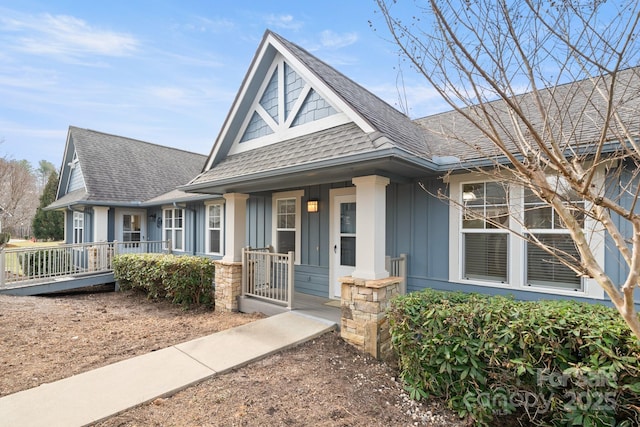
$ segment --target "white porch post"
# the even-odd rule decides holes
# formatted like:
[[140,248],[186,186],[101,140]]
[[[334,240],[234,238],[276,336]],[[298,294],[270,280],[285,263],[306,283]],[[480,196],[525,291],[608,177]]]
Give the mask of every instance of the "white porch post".
[[385,268],[386,224],[386,187],[390,182],[388,178],[375,175],[353,178],[352,181],[356,188],[356,264],[352,277],[361,279],[374,280],[388,278],[389,274]]
[[109,207],[93,207],[94,213],[93,236],[93,242],[106,242],[108,237],[108,215]]
[[249,197],[249,194],[235,193],[228,193],[223,195],[225,202],[225,254],[222,260],[226,262],[242,262],[242,249],[246,241],[246,202]]

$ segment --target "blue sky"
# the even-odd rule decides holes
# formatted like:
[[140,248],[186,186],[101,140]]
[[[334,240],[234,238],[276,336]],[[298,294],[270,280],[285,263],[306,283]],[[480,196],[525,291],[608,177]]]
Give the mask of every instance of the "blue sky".
[[[394,46],[387,40],[384,25],[373,1],[211,1],[63,1],[0,1],[0,142],[0,157],[18,160],[26,159],[36,168],[40,160],[48,160],[59,168],[69,125],[76,126],[208,154],[265,30],[270,29],[306,49],[393,105],[397,104],[398,94],[396,87],[398,59]],[[403,69],[411,117],[423,116],[446,108],[424,80]],[[378,29],[372,31],[369,21]]]

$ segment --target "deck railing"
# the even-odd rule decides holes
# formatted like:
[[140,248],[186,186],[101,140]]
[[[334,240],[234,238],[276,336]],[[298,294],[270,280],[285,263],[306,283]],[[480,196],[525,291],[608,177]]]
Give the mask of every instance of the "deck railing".
[[273,253],[271,247],[257,249],[243,248],[243,255],[242,294],[285,306],[291,310],[293,303],[294,269],[294,252],[289,252],[285,254]]
[[400,287],[401,294],[404,295],[406,294],[407,277],[407,255],[401,253],[399,257],[391,257],[387,256],[385,260],[386,262],[386,269],[391,276],[401,277],[402,279]]
[[115,242],[97,242],[78,244],[65,244],[18,248],[10,248],[0,251],[0,273],[0,286],[25,281],[36,281],[88,273],[108,272],[112,270],[112,260],[115,255],[123,253],[158,253],[167,252],[171,242],[156,241],[134,242]]

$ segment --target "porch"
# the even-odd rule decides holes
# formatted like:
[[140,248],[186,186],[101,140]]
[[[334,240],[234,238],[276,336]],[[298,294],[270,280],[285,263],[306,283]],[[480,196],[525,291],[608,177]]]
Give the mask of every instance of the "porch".
[[[293,310],[297,312],[332,321],[339,325],[341,317],[341,300],[311,295],[296,291],[294,277],[295,257],[293,252],[282,254],[275,253],[272,246],[261,248],[243,248],[242,253],[241,274],[242,285],[240,294],[238,298],[238,311],[250,313],[255,312],[261,312],[269,316]],[[404,253],[397,257],[385,257],[385,268],[391,276],[400,277],[400,285],[401,293],[406,293],[406,270],[407,257]]]

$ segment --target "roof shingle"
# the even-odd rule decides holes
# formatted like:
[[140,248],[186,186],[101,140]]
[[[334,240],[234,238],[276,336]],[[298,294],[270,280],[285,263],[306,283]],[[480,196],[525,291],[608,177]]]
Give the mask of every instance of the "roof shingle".
[[136,203],[151,199],[174,189],[179,185],[186,183],[200,172],[206,159],[204,155],[123,137],[75,127],[69,127],[69,137],[77,153],[86,185],[86,196],[81,199],[88,202]]

